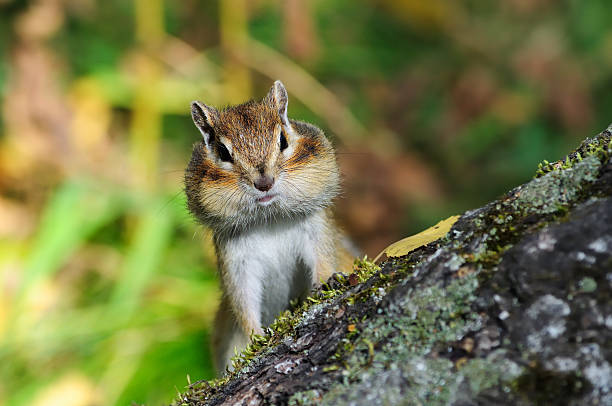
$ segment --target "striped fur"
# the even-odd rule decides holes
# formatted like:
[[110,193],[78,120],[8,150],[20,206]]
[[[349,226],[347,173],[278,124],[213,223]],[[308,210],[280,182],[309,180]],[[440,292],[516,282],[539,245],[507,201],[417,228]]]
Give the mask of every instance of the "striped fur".
[[[253,101],[219,110],[199,102],[192,104],[193,119],[204,138],[194,146],[191,159],[185,173],[185,184],[189,209],[197,219],[212,230],[218,259],[223,298],[217,317],[213,343],[217,368],[220,373],[227,366],[235,347],[243,349],[251,331],[258,333],[281,311],[287,308],[290,300],[303,297],[323,279],[327,279],[340,265],[347,266],[349,257],[342,243],[343,237],[334,224],[329,207],[339,191],[339,173],[333,148],[321,130],[313,125],[287,118],[287,92],[278,80],[263,101]],[[266,191],[258,190],[254,182],[262,175],[274,179],[271,189]],[[287,139],[286,149],[281,150],[281,135]],[[224,148],[229,152],[229,156],[223,153]]]

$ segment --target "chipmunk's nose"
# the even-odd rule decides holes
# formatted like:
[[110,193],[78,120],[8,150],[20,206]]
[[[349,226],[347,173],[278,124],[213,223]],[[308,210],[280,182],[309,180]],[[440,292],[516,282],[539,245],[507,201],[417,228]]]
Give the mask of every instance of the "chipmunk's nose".
[[261,191],[265,192],[271,189],[274,183],[274,179],[272,177],[263,174],[255,180],[254,183],[255,188]]

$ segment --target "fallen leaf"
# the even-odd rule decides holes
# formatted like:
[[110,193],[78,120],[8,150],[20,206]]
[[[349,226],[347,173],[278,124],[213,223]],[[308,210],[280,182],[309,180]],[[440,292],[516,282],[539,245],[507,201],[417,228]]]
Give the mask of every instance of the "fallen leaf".
[[456,215],[457,216],[452,216],[421,232],[415,235],[405,238],[390,245],[379,254],[377,256],[374,260],[376,263],[380,257],[385,254],[389,257],[400,257],[422,246],[439,239],[448,233],[452,226],[460,216]]

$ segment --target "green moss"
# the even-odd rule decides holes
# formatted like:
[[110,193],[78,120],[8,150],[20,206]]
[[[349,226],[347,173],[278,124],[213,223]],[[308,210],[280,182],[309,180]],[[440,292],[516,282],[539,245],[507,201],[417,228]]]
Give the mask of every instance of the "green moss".
[[585,293],[594,292],[597,288],[597,283],[593,278],[589,277],[586,277],[579,281],[579,287],[580,291]]
[[569,168],[551,172],[528,183],[522,188],[513,203],[513,208],[517,210],[521,210],[525,213],[536,213],[541,214],[554,213],[558,211],[560,207],[565,207],[571,202],[576,200],[585,185],[595,181],[601,164],[599,158],[593,154],[575,164]]
[[[334,358],[344,360],[342,374],[345,378],[345,382],[337,384],[345,388],[332,388],[321,400],[322,404],[342,404],[341,398],[348,393],[375,390],[370,386],[377,385],[375,378],[390,368],[403,371],[402,376],[408,372],[401,369],[410,364],[420,368],[417,376],[407,378],[414,391],[408,393],[408,398],[431,404],[444,403],[450,392],[441,383],[448,380],[452,375],[452,364],[449,360],[424,358],[439,343],[452,342],[480,325],[479,315],[472,313],[469,305],[474,299],[478,283],[475,273],[452,281],[447,287],[431,286],[420,289],[409,289],[404,297],[386,311],[386,315],[364,322],[354,334],[343,339]],[[393,396],[388,393],[389,401],[393,401]]]
[[511,246],[509,245],[502,247],[497,246],[495,250],[491,250],[487,249],[485,244],[483,244],[482,249],[479,253],[473,254],[469,253],[463,255],[467,263],[475,264],[480,266],[480,268],[490,269],[499,263],[501,259],[502,254]]
[[321,399],[321,393],[317,390],[310,390],[308,391],[300,392],[295,394],[290,398],[288,402],[289,406],[295,406],[315,404]]
[[459,374],[467,379],[472,393],[477,394],[501,384],[506,386],[508,390],[516,378],[522,373],[524,369],[513,362],[503,359],[504,350],[499,350],[485,359],[474,359],[470,360],[460,369]]
[[564,160],[561,160],[554,163],[550,163],[546,160],[539,164],[535,178],[540,177],[554,171],[570,169],[576,164],[582,162],[584,157],[594,157],[601,162],[609,159],[612,153],[612,140],[609,135],[592,139],[588,139],[573,153],[566,156]]
[[511,391],[518,377],[523,373],[524,369],[513,362],[504,359],[503,350],[499,350],[485,359],[476,359],[468,360],[459,368],[448,359],[416,356],[388,364],[384,370],[371,369],[357,375],[358,380],[353,383],[341,383],[333,386],[322,396],[317,392],[309,391],[295,394],[290,400],[290,404],[311,405],[341,405],[362,404],[383,405],[387,404],[432,405],[444,405],[453,404],[461,400],[464,396],[474,398],[479,394],[492,389],[500,389],[505,392]]
[[[475,269],[486,270],[480,274],[481,280],[490,276],[494,271],[504,252],[520,239],[527,227],[543,227],[552,221],[561,220],[566,216],[571,206],[582,199],[586,195],[588,186],[596,180],[601,166],[601,160],[610,157],[609,138],[602,137],[581,146],[582,153],[578,152],[571,154],[563,161],[563,165],[549,164],[551,169],[542,176],[535,179],[516,190],[507,198],[498,202],[493,209],[474,220],[474,226],[478,229],[485,229],[489,232],[480,236],[481,242],[477,247],[461,255],[467,263],[475,265]],[[532,226],[525,224],[523,220],[530,215],[551,215],[548,219]]]

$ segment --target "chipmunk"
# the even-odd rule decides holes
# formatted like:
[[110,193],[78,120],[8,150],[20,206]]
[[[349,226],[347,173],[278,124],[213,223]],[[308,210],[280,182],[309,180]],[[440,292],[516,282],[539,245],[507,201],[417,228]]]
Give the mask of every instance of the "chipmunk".
[[231,367],[231,357],[246,347],[251,333],[260,334],[294,299],[303,300],[308,293],[338,269],[349,269],[353,258],[344,242],[345,238],[334,223],[331,212],[332,201],[339,191],[339,172],[331,143],[320,129],[308,123],[289,119],[287,115],[288,97],[286,89],[280,81],[276,81],[265,98],[258,102],[253,101],[219,110],[195,100],[191,106],[192,119],[204,139],[194,145],[191,159],[185,172],[185,180],[188,208],[197,219],[212,230],[223,294],[216,317],[212,342],[215,368],[219,374]]

